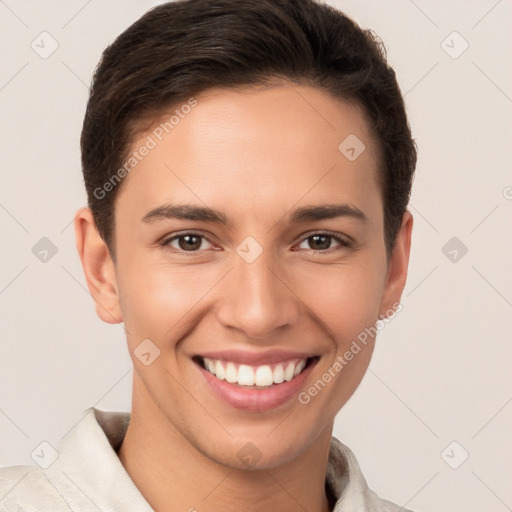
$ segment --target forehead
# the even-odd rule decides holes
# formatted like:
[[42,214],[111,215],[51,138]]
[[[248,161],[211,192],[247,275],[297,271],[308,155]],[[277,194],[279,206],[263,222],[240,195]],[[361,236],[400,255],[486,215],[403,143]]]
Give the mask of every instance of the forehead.
[[377,149],[364,112],[358,105],[337,99],[313,87],[288,84],[269,87],[253,87],[237,90],[211,89],[167,110],[156,123],[133,143],[131,152],[148,145],[152,147],[130,172],[120,193],[119,202],[130,201],[133,207],[149,208],[175,200],[199,202],[218,207],[231,207],[255,213],[260,209],[278,214],[279,207],[289,207],[307,196],[308,202],[324,198],[328,192],[333,200],[364,201],[370,190],[376,188],[378,160]]
[[[338,99],[318,88],[288,83],[281,83],[270,86],[255,85],[232,90],[217,88],[207,90],[194,98],[197,105],[193,108],[188,108],[185,102],[172,108],[172,112],[188,111],[178,119],[167,112],[163,114],[153,130],[162,131],[167,135],[180,133],[182,141],[196,142],[202,138],[226,144],[230,141],[234,144],[241,144],[244,148],[255,139],[260,143],[273,149],[280,145],[285,150],[294,147],[298,154],[302,149],[315,157],[315,147],[321,152],[329,148],[335,150],[338,157],[339,143],[351,135],[357,135],[364,143],[368,151],[366,157],[376,157],[373,136],[371,136],[367,117],[364,111],[357,103]],[[171,130],[164,130],[172,117],[174,124]]]

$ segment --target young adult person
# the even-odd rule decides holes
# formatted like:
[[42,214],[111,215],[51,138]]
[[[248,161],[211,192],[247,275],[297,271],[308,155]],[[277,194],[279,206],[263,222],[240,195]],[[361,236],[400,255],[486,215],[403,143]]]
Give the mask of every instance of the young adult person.
[[312,0],[187,0],[166,3],[151,10],[120,35],[105,51],[94,75],[81,138],[83,171],[89,206],[77,213],[75,223],[77,247],[98,316],[107,323],[124,323],[134,368],[131,413],[106,412],[92,407],[60,445],[57,459],[47,467],[16,466],[0,470],[2,510],[43,510],[210,511],[392,511],[405,510],[370,491],[352,451],[332,436],[334,417],[355,391],[369,365],[379,325],[399,307],[408,267],[412,219],[407,207],[417,155],[399,87],[378,40],[335,8]]

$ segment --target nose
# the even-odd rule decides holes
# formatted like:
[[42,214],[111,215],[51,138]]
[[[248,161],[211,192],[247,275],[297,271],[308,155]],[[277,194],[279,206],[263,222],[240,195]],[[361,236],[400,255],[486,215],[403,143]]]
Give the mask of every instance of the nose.
[[253,263],[248,263],[237,256],[234,269],[229,273],[217,313],[218,320],[224,327],[236,329],[242,332],[245,338],[270,338],[278,328],[290,327],[297,323],[304,310],[301,306],[302,300],[293,292],[293,284],[289,282],[289,273],[283,270],[281,266],[275,264],[264,252]]

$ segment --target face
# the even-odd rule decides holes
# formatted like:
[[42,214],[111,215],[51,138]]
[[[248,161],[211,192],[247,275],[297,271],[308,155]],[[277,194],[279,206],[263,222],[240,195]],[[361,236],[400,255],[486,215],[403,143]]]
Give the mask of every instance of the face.
[[[213,89],[195,97],[197,105],[183,110],[178,122],[165,134],[159,122],[132,145],[133,152],[153,140],[155,144],[131,171],[117,197],[115,208],[116,261],[113,280],[115,292],[107,301],[110,314],[99,313],[105,321],[123,320],[134,367],[134,407],[140,418],[156,410],[171,428],[209,458],[231,467],[243,467],[249,457],[257,467],[270,468],[292,460],[322,436],[330,435],[335,415],[359,385],[370,361],[374,340],[368,333],[379,317],[398,303],[405,280],[408,252],[407,228],[400,231],[395,255],[387,259],[384,240],[383,206],[378,177],[378,150],[361,109],[311,87],[283,85],[271,88],[231,91]],[[349,147],[339,145],[351,135]]]

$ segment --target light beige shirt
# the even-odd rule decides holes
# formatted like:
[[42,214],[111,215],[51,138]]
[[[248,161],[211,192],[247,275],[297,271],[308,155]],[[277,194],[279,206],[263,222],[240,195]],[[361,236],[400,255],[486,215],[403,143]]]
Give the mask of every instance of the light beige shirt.
[[[64,438],[56,450],[49,445],[41,445],[34,455],[39,465],[22,465],[0,468],[0,512],[149,512],[153,511],[125,470],[116,453],[126,432],[130,417],[127,412],[107,412],[91,407],[80,422]],[[335,512],[411,512],[406,509],[380,498],[369,489],[354,454],[333,436],[331,443],[326,481],[336,499]]]

